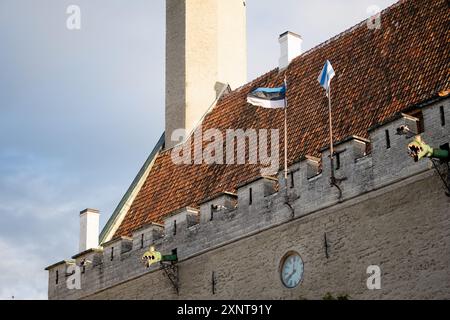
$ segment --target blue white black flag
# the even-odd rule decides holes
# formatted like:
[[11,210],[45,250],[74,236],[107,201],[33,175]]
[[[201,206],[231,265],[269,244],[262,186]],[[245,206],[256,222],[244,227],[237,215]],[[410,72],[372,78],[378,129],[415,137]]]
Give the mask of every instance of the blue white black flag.
[[335,74],[335,72],[330,62],[330,61],[327,60],[325,65],[322,71],[319,76],[318,80],[320,83],[320,85],[327,91],[327,95],[330,89],[331,80],[334,78]]
[[287,87],[283,86],[278,88],[259,88],[250,93],[247,97],[247,102],[255,106],[271,109],[278,109],[286,107],[286,88]]

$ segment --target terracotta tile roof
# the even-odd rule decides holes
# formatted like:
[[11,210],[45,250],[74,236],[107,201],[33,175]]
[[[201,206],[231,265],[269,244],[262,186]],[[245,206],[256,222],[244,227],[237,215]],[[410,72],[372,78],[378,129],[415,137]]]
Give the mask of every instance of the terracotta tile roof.
[[[246,96],[252,89],[262,86],[268,87],[281,85],[286,74],[289,84],[288,96],[289,102],[288,120],[289,134],[289,163],[294,163],[306,155],[320,156],[319,150],[328,144],[328,118],[326,98],[316,79],[327,58],[331,61],[336,72],[332,85],[335,139],[339,141],[351,135],[356,135],[367,138],[369,128],[386,120],[408,107],[438,96],[439,92],[449,88],[449,43],[448,24],[450,11],[446,0],[413,0],[401,1],[382,12],[382,30],[369,30],[365,21],[313,49],[294,60],[286,71],[273,70],[222,98],[212,112],[204,120],[202,129],[217,128],[224,132],[228,129],[279,128],[283,140],[283,110],[267,110],[250,106],[246,102]],[[241,166],[237,165],[173,165],[169,151],[165,151],[158,156],[151,172],[114,237],[131,235],[132,231],[147,223],[154,222],[161,223],[164,216],[178,209],[189,206],[196,207],[204,200],[225,191],[235,192],[237,186],[259,176],[259,167],[250,165]],[[282,158],[284,141],[280,141],[280,154]]]

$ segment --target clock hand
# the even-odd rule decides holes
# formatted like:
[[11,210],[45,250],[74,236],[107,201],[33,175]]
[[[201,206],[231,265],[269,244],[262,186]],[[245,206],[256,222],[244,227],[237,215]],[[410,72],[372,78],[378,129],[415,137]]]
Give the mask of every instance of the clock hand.
[[296,272],[295,268],[292,273],[287,277],[287,281],[289,281]]

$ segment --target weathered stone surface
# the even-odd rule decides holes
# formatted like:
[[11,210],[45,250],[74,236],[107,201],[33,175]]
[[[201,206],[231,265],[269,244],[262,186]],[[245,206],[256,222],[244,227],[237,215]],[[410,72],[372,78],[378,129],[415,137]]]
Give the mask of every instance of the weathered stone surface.
[[[348,180],[342,181],[343,199],[339,201],[336,190],[329,185],[329,166],[325,160],[322,175],[312,180],[307,179],[307,162],[303,161],[295,165],[294,186],[290,191],[295,217],[285,203],[286,199],[284,188],[275,194],[266,193],[264,188],[255,188],[254,202],[250,206],[248,199],[239,199],[237,208],[225,211],[212,221],[203,221],[193,226],[180,228],[176,235],[169,233],[162,237],[145,237],[146,245],[152,244],[165,254],[177,249],[179,260],[180,291],[178,296],[162,271],[156,266],[147,271],[139,260],[148,247],[140,248],[138,239],[134,239],[135,246],[128,245],[126,250],[118,250],[112,262],[108,258],[108,250],[104,251],[103,261],[88,266],[82,276],[82,290],[70,291],[65,288],[65,264],[54,265],[49,271],[49,299],[302,299],[320,299],[328,292],[335,294],[348,294],[355,299],[427,299],[450,298],[450,198],[445,195],[442,182],[427,160],[417,163],[408,157],[406,147],[410,139],[395,134],[396,128],[403,124],[404,119],[400,118],[371,131],[371,154],[359,159],[353,159],[352,152],[345,151],[341,156],[341,166],[337,173]],[[437,146],[450,141],[450,127],[440,125],[440,106],[444,106],[446,117],[450,119],[449,99],[423,109],[425,131],[422,136],[427,143]],[[285,289],[280,280],[279,268],[281,259],[289,251],[296,251],[303,257],[305,269],[302,285],[294,289]],[[366,268],[371,265],[380,265],[382,272],[382,290],[371,291],[366,288]],[[216,295],[212,295],[211,274],[216,274]],[[386,148],[385,131],[392,132],[390,149]],[[329,259],[325,258],[324,233],[327,233]],[[243,186],[238,195],[246,198],[248,186]],[[60,280],[56,286],[56,270]],[[328,156],[325,150],[323,160]],[[142,237],[138,231],[135,237]]]

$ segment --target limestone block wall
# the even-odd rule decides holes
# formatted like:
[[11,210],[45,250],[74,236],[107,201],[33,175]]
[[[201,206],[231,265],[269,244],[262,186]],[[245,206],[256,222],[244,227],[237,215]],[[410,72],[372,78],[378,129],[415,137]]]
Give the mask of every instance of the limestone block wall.
[[[67,262],[58,263],[49,269],[49,299],[312,299],[319,299],[329,292],[336,294],[347,294],[356,299],[389,299],[398,298],[413,299],[450,298],[450,198],[445,195],[442,182],[427,160],[417,163],[408,157],[406,148],[411,139],[396,135],[396,129],[407,122],[411,126],[410,117],[399,116],[391,121],[370,130],[370,145],[365,150],[360,143],[369,143],[356,137],[350,138],[336,146],[340,156],[340,167],[336,175],[347,180],[341,181],[342,199],[337,190],[329,184],[330,172],[327,150],[322,151],[322,173],[308,179],[308,160],[301,161],[290,168],[293,178],[288,184],[289,198],[286,197],[282,173],[277,181],[263,177],[238,188],[237,201],[233,202],[235,195],[219,196],[216,201],[211,199],[201,206],[197,223],[186,217],[186,210],[181,209],[168,217],[173,220],[180,215],[176,233],[165,230],[163,226],[151,225],[136,231],[132,239],[120,239],[106,245],[101,252],[89,253],[96,262],[88,265],[82,276],[82,290],[67,290],[64,279]],[[450,141],[450,125],[441,123],[441,106],[446,119],[450,119],[449,99],[421,108],[423,118],[424,140],[435,147]],[[158,265],[146,270],[140,259],[151,244],[167,255],[176,249],[179,257],[179,290],[178,294]],[[304,280],[296,289],[285,289],[280,280],[279,268],[281,259],[289,251],[298,251],[304,262]],[[370,291],[366,286],[368,265],[379,265],[382,271],[382,290]],[[212,220],[206,218],[211,204],[220,205]],[[111,246],[118,246],[117,255],[111,260]],[[84,256],[73,256],[75,263],[80,264]],[[211,294],[213,273],[215,278],[215,295]],[[325,234],[328,246],[328,259],[325,250]],[[55,280],[57,270],[59,275],[58,285]]]

